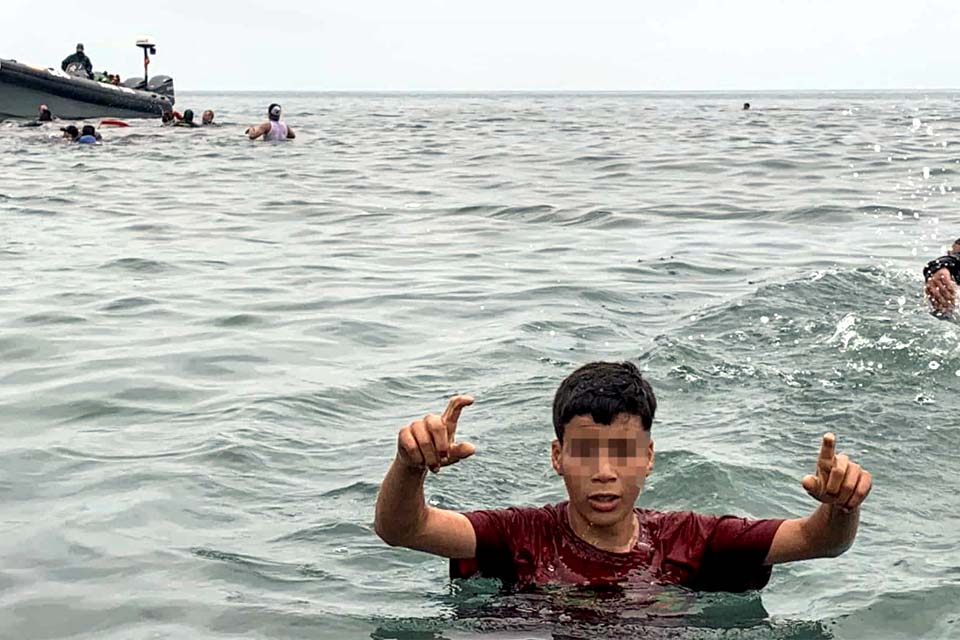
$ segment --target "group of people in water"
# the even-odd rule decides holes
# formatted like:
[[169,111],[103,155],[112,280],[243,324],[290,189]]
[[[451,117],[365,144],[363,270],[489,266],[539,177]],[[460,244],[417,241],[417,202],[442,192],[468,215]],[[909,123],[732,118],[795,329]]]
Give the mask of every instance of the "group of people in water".
[[[248,127],[244,133],[250,140],[279,141],[294,139],[296,136],[293,129],[282,118],[282,106],[273,102],[267,109],[267,119],[262,123]],[[194,110],[188,108],[182,113],[172,110],[164,111],[161,118],[162,126],[192,128],[221,125],[215,121],[215,113],[210,108],[202,112],[200,123],[196,122]],[[102,140],[102,136],[94,125],[86,124],[79,128],[75,125],[61,127],[64,139],[82,144],[92,144]],[[39,106],[37,119],[20,126],[37,127],[58,120],[46,104]],[[101,125],[128,126],[124,121],[110,119],[101,121]]]

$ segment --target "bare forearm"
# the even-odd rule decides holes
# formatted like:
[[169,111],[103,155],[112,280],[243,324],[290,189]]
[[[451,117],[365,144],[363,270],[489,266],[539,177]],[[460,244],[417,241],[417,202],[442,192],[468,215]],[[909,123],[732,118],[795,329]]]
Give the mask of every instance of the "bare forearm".
[[858,530],[860,513],[859,507],[848,511],[834,505],[821,504],[815,512],[805,519],[803,526],[804,532],[812,548],[819,550],[821,557],[827,557],[840,555],[852,546]]
[[376,533],[387,543],[393,545],[403,545],[414,539],[426,516],[426,507],[423,488],[426,470],[413,468],[395,459],[380,488],[376,505],[375,526]]

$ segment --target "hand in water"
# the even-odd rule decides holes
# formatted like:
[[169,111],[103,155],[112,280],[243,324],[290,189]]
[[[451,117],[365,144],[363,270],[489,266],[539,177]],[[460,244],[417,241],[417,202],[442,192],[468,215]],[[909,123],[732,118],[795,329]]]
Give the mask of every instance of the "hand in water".
[[854,510],[865,500],[872,487],[872,475],[858,464],[850,461],[847,455],[835,453],[836,436],[830,432],[823,436],[815,475],[807,475],[802,480],[802,484],[807,493],[821,502],[837,506],[847,510]]
[[420,469],[427,468],[434,472],[445,466],[453,464],[474,454],[476,449],[470,442],[455,442],[455,433],[462,409],[472,404],[474,400],[471,396],[459,395],[451,398],[446,409],[442,415],[431,414],[413,422],[401,430],[398,437],[398,460],[409,467]]
[[937,314],[943,316],[948,316],[956,309],[958,287],[951,274],[947,268],[942,268],[937,271],[926,281],[925,288],[925,293]]

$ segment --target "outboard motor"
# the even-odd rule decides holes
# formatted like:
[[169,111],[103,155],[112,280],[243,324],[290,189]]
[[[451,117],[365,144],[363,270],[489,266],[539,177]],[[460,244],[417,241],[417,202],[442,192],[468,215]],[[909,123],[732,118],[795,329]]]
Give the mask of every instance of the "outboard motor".
[[120,85],[132,89],[140,89],[142,90],[146,88],[146,86],[143,79],[138,77],[134,78],[129,78],[123,81]]
[[174,97],[174,85],[172,77],[162,75],[152,77],[147,84],[146,90],[151,92],[170,97]]

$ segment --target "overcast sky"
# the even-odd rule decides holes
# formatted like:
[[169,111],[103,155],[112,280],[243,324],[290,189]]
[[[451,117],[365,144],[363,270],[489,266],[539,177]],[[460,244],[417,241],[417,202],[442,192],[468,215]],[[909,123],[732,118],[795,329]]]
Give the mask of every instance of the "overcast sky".
[[179,90],[713,90],[960,88],[960,1],[816,0],[327,0],[164,2],[34,0],[4,0],[0,57],[54,67],[82,40],[96,69],[122,73],[123,78],[138,74],[139,52],[133,45],[138,35],[151,34],[159,47],[150,73],[172,75]]

